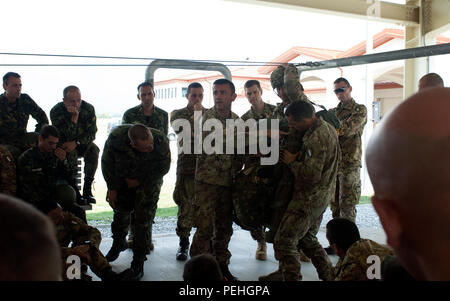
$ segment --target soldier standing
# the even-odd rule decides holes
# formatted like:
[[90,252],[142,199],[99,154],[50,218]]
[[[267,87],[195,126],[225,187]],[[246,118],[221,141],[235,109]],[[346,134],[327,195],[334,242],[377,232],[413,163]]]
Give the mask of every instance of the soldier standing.
[[113,237],[113,244],[106,257],[109,262],[113,261],[118,258],[119,254],[128,247],[126,237],[130,225],[131,213],[135,216],[131,226],[134,230],[135,239],[133,245],[133,260],[127,276],[133,280],[138,280],[143,277],[143,265],[146,258],[148,243],[151,233],[150,221],[154,218],[156,212],[162,178],[170,169],[170,151],[167,137],[161,132],[155,129],[150,129],[141,124],[130,125],[117,126],[110,134],[105,144],[102,159],[102,171],[108,188],[107,200],[115,212],[111,226]]
[[[81,99],[81,94],[79,88],[75,86],[67,86],[63,92],[63,101],[57,104],[51,109],[50,114],[51,122],[58,130],[60,134],[60,142],[62,145],[62,149],[66,151],[68,160],[72,170],[72,175],[73,181],[71,185],[77,193],[77,202],[82,205],[86,202],[91,203],[95,203],[96,201],[92,194],[91,189],[98,163],[99,153],[100,151],[97,145],[93,143],[97,131],[96,118],[94,107],[87,102]],[[76,185],[75,181],[77,173],[78,157],[83,157],[85,162],[84,170],[83,201]]]
[[0,144],[3,144],[11,153],[16,161],[21,153],[37,142],[37,133],[26,133],[27,125],[30,114],[37,122],[35,130],[38,133],[44,124],[49,124],[48,118],[43,110],[26,94],[21,93],[22,86],[20,74],[9,72],[3,76],[3,87],[5,91],[0,97]]
[[[135,107],[128,109],[124,114],[122,120],[122,124],[142,124],[147,127],[156,129],[168,136],[168,113],[154,105],[154,98],[155,96],[153,84],[149,82],[144,82],[138,85],[137,90],[138,92],[137,97],[141,102],[141,104]],[[134,241],[134,230],[131,226],[128,242],[130,249],[133,245]],[[154,249],[151,237],[151,230],[153,222],[153,218],[150,222],[150,239],[148,242],[148,249],[147,253]],[[156,189],[160,191],[163,183],[162,179]],[[132,221],[134,218],[132,215]]]
[[302,140],[302,146],[299,152],[295,153],[284,150],[280,159],[289,167],[295,178],[295,183],[291,201],[284,213],[274,239],[274,247],[275,257],[279,262],[279,269],[269,275],[260,277],[259,280],[266,281],[296,281],[301,280],[299,246],[312,261],[317,270],[320,279],[329,281],[332,277],[332,266],[327,254],[319,243],[316,236],[329,201],[334,192],[336,177],[340,155],[340,151],[336,131],[333,127],[322,119],[315,116],[314,109],[312,105],[302,101],[295,101],[287,107],[286,114],[289,126],[304,134]]
[[[189,85],[187,90],[186,97],[188,101],[187,107],[171,112],[170,117],[170,123],[178,135],[184,128],[175,127],[176,121],[181,119],[189,121],[191,132],[191,145],[190,153],[179,152],[177,162],[177,178],[173,198],[178,207],[176,234],[180,237],[179,248],[176,255],[176,259],[184,261],[188,256],[190,231],[194,225],[193,221],[194,217],[193,206],[194,199],[196,156],[194,153],[194,141],[193,137],[194,129],[194,112],[196,111],[202,114],[207,110],[202,107],[203,94],[204,90],[200,83],[194,82]],[[179,140],[178,148],[182,150],[184,141]]]
[[[230,281],[237,279],[231,273],[228,268],[229,262],[231,255],[228,249],[228,245],[233,232],[232,224],[233,220],[232,212],[233,208],[232,195],[232,185],[235,175],[242,167],[242,162],[233,154],[217,154],[215,151],[209,155],[204,153],[197,156],[195,178],[195,209],[197,213],[195,223],[197,227],[190,250],[191,257],[205,253],[213,253],[219,263],[223,276]],[[233,83],[226,79],[218,79],[213,84],[214,107],[207,110],[203,115],[203,124],[209,120],[214,119],[221,123],[225,130],[227,119],[238,119],[239,117],[231,111],[232,102],[236,99],[235,87]],[[211,131],[203,131],[203,138],[209,135]],[[223,142],[222,149],[225,150],[225,136]],[[211,239],[213,249],[211,251]]]
[[17,191],[16,172],[16,167],[13,156],[11,154],[6,148],[0,145],[0,193],[9,194],[7,195],[15,196]]

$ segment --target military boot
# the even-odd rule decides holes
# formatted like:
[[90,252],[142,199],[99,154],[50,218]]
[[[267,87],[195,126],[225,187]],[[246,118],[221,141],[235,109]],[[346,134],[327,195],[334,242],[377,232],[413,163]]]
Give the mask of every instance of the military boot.
[[300,249],[298,250],[300,254],[300,261],[305,262],[311,262],[310,258],[306,256],[302,250]]
[[257,260],[261,260],[263,261],[267,259],[267,246],[265,242],[258,242],[258,246],[256,252],[255,257]]
[[239,281],[239,279],[231,274],[231,272],[230,272],[227,264],[220,264],[220,267],[223,277],[227,279],[226,280],[231,282],[235,281]]
[[188,256],[189,246],[189,238],[187,237],[181,237],[180,239],[179,248],[176,255],[176,259],[181,261],[185,261],[186,260]]
[[92,186],[93,179],[85,179],[83,187],[83,197],[86,201],[86,202],[90,204],[90,203],[95,204],[96,202],[96,200],[93,195],[91,190]]
[[324,248],[325,252],[329,255],[336,255],[335,251],[334,250],[331,246],[327,246],[329,247]]
[[122,276],[122,280],[129,281],[138,281],[143,277],[144,273],[143,271],[144,261],[138,260],[133,259],[132,264],[131,262],[131,267],[123,272]]
[[121,274],[117,274],[116,272],[112,271],[111,267],[109,267],[102,270],[99,276],[102,281],[117,281],[121,280]]
[[264,276],[261,276],[257,279],[260,281],[284,281],[284,279],[282,271],[279,268],[278,270],[269,274]]
[[113,239],[113,243],[111,248],[105,257],[106,258],[108,262],[110,262],[114,261],[119,257],[120,253],[128,248],[127,242],[125,239],[121,240],[119,240],[115,239],[114,241]]

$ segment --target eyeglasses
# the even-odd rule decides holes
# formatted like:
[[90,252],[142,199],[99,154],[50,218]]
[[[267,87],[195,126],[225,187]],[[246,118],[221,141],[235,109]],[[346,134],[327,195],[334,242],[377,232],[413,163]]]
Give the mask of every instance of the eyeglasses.
[[335,95],[336,94],[345,92],[348,88],[349,87],[340,87],[342,88],[338,88],[334,90]]

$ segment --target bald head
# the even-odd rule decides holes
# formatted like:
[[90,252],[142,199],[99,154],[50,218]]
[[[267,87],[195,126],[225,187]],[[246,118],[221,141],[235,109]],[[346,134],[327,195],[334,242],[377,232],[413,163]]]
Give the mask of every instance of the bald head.
[[388,237],[388,241],[411,267],[410,272],[417,275],[424,271],[411,271],[422,266],[417,261],[420,256],[422,261],[426,253],[434,248],[433,244],[445,248],[442,239],[446,237],[450,255],[450,124],[448,120],[448,114],[450,110],[450,88],[432,88],[415,94],[402,103],[390,113],[375,131],[369,143],[366,153],[367,168],[375,191],[373,202]]
[[432,88],[442,88],[444,87],[444,83],[442,78],[436,73],[429,73],[425,75],[419,80],[419,82],[418,87],[419,91],[423,91],[423,89]]
[[0,193],[0,281],[53,281],[61,279],[61,261],[60,248],[56,238],[56,233],[52,223],[46,216],[30,205],[18,199]]

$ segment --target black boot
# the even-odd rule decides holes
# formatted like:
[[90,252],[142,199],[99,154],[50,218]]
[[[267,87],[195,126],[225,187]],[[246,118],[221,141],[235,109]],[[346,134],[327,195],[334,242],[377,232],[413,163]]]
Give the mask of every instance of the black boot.
[[83,187],[83,197],[86,201],[86,202],[90,204],[90,203],[95,204],[96,202],[96,200],[93,195],[91,191],[91,190],[93,179],[85,179]]
[[125,239],[121,240],[113,240],[113,243],[111,248],[105,257],[109,263],[110,262],[115,261],[119,256],[121,252],[127,249],[128,247],[127,243]]
[[220,264],[220,267],[223,277],[225,277],[227,281],[231,281],[229,282],[235,281],[239,281],[239,279],[232,275],[228,268],[228,265],[226,264]]
[[335,251],[334,250],[331,246],[325,248],[324,249],[328,255],[336,255]]
[[180,246],[177,252],[176,257],[177,260],[184,261],[186,260],[188,256],[189,246],[189,238],[187,237],[181,237],[180,240],[179,246]]
[[113,271],[112,271],[111,267],[107,268],[104,268],[106,269],[102,270],[100,275],[98,276],[100,277],[102,281],[117,281],[121,280],[121,274],[118,274]]
[[143,269],[144,261],[137,260],[133,259],[132,263],[130,268],[121,273],[121,280],[128,281],[138,281],[142,278],[144,274]]

